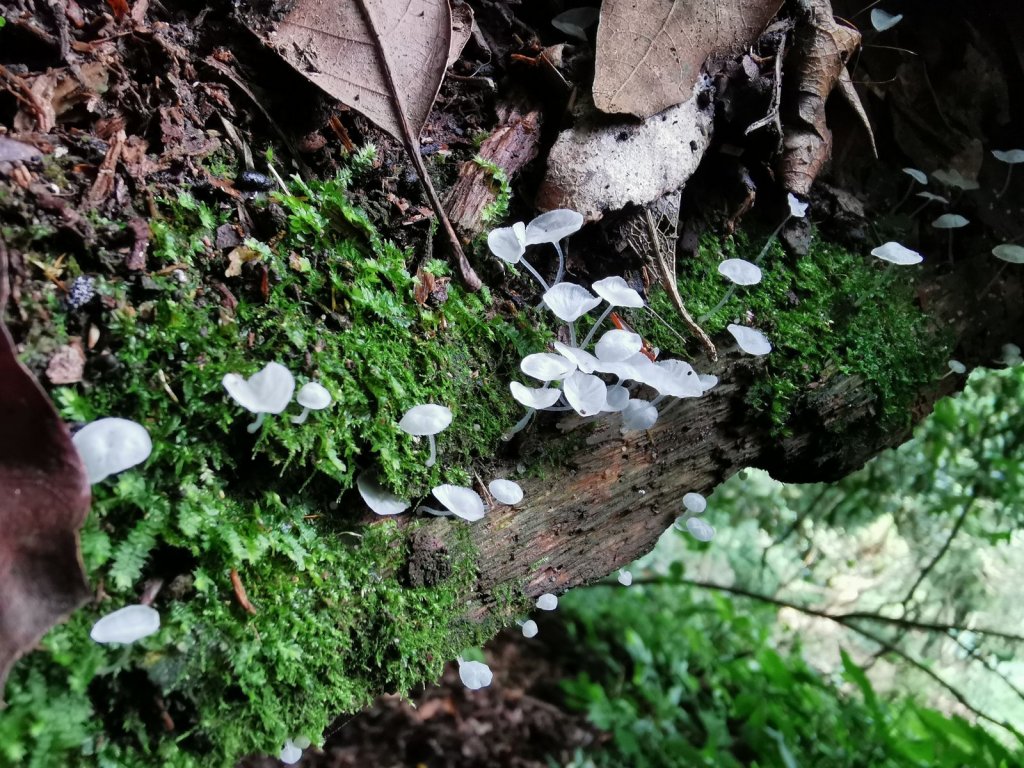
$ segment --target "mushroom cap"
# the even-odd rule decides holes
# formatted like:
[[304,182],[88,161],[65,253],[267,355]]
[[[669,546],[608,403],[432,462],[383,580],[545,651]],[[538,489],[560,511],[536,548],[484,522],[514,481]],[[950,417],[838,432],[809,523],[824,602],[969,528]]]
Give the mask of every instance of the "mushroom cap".
[[446,509],[459,518],[472,522],[481,519],[485,513],[485,505],[480,496],[471,488],[447,484],[442,484],[432,489],[432,493]]
[[926,200],[931,201],[939,202],[943,204],[948,204],[949,200],[942,196],[925,191],[916,193],[916,196],[920,197]]
[[555,404],[561,396],[561,389],[543,387],[539,388],[528,387],[516,381],[512,381],[509,385],[512,396],[521,404],[528,408],[542,410]]
[[606,404],[604,410],[607,412],[620,412],[625,409],[629,401],[630,396],[629,391],[626,387],[619,385],[608,385],[606,389]]
[[745,260],[736,258],[723,260],[718,266],[718,272],[735,284],[744,286],[753,285],[760,283],[762,278],[762,270],[755,264]]
[[903,168],[902,171],[920,184],[924,185],[928,183],[928,176],[923,172],[914,168]]
[[575,370],[577,366],[575,362],[568,359],[563,355],[542,352],[528,355],[521,360],[520,367],[525,374],[544,382],[563,379]]
[[625,569],[620,569],[617,578],[618,582],[622,585],[627,587],[632,584],[633,578],[631,572]]
[[650,402],[640,399],[630,399],[622,411],[623,430],[629,431],[650,429],[657,420],[659,412]]
[[1009,263],[1018,264],[1024,264],[1024,246],[1009,243],[1005,243],[997,246],[992,249],[992,254],[997,258]]
[[317,382],[309,382],[301,387],[296,397],[298,403],[305,408],[312,410],[320,410],[329,406],[332,402],[332,397],[330,393],[327,389]]
[[542,298],[543,302],[557,317],[565,322],[573,322],[600,304],[602,299],[594,296],[583,287],[577,284],[568,282],[562,282],[553,286],[546,291]]
[[792,193],[787,193],[787,201],[789,208],[790,216],[796,218],[805,218],[809,203],[807,202],[802,202]]
[[281,750],[279,756],[280,761],[288,766],[296,763],[302,758],[302,749],[290,739],[288,739]]
[[459,660],[459,676],[465,687],[471,690],[477,690],[490,685],[493,678],[492,672],[486,664],[476,661],[465,661]]
[[667,377],[660,377],[656,386],[661,393],[681,398],[698,397],[704,393],[704,386],[696,372],[689,363],[676,359],[659,360],[654,364],[657,369],[666,372]]
[[488,247],[495,256],[511,265],[518,263],[525,252],[525,226],[522,222],[518,222],[509,227],[494,229],[487,236]]
[[581,416],[593,416],[605,409],[607,403],[606,394],[607,388],[605,383],[597,376],[576,371],[563,381],[563,392],[570,406]]
[[979,189],[980,185],[977,180],[966,177],[958,170],[952,169],[950,170],[937,170],[933,172],[932,177],[943,185],[958,188],[965,191],[971,191]]
[[147,431],[142,425],[127,419],[108,417],[89,423],[73,435],[72,441],[84,465],[90,484],[98,483],[109,476],[125,470],[144,462],[152,452],[152,441]]
[[643,341],[640,335],[630,331],[616,328],[605,332],[598,341],[595,347],[595,352],[598,359],[603,362],[624,362],[642,350]]
[[880,32],[888,30],[898,24],[903,18],[902,14],[893,15],[882,9],[878,8],[874,8],[871,12],[870,17],[871,24],[875,30]]
[[275,362],[269,362],[262,369],[247,379],[236,373],[228,373],[223,377],[222,382],[230,397],[247,410],[253,413],[279,414],[287,407],[292,398],[295,387],[294,375],[284,366]]
[[952,214],[948,213],[942,215],[932,222],[932,226],[936,228],[943,229],[961,228],[969,224],[969,220],[958,214]]
[[489,483],[488,488],[491,494],[498,502],[508,505],[514,505],[519,503],[524,497],[524,493],[520,485],[516,482],[505,479],[498,478],[493,480]]
[[612,306],[617,306],[629,308],[641,308],[645,306],[645,302],[638,292],[629,286],[621,276],[611,276],[592,283],[592,290]]
[[410,507],[410,503],[398,497],[378,484],[372,472],[364,472],[356,478],[356,483],[359,494],[370,509],[378,515],[385,516],[395,515],[403,512]]
[[154,608],[144,605],[129,605],[104,616],[95,623],[90,632],[91,639],[100,644],[116,643],[129,644],[157,632],[160,627],[160,615]]
[[768,354],[772,349],[771,344],[765,335],[760,331],[756,329],[736,324],[731,324],[727,326],[728,332],[733,336],[741,350],[751,355],[760,356]]
[[522,623],[522,633],[525,638],[534,638],[538,633],[538,625],[534,620],[530,619]]
[[578,212],[568,209],[557,209],[542,214],[533,219],[526,227],[525,234],[525,245],[530,245],[546,243],[555,243],[579,230],[583,226],[584,217]]
[[422,436],[435,435],[442,431],[449,426],[452,420],[452,413],[450,409],[442,405],[430,404],[422,404],[409,409],[403,416],[398,425],[401,430],[413,436]]
[[685,525],[689,533],[696,539],[701,542],[708,542],[712,540],[715,534],[715,529],[703,519],[698,517],[690,517],[685,521]]
[[956,374],[961,375],[966,373],[967,369],[964,363],[955,359],[950,359],[947,364],[950,371]]
[[702,395],[719,384],[719,377],[709,374],[698,374],[698,380],[702,389]]
[[600,361],[593,355],[580,348],[566,345],[558,341],[554,341],[553,346],[556,352],[574,363],[583,373],[593,373],[600,366]]
[[993,150],[992,155],[1001,162],[1009,164],[1015,164],[1024,162],[1024,149],[1013,149],[1009,150]]
[[894,264],[901,265],[912,265],[920,263],[923,259],[921,254],[893,241],[891,241],[872,249],[871,254],[876,257]]
[[556,609],[558,604],[558,597],[551,593],[544,593],[536,600],[536,607],[541,610],[552,611]]
[[702,494],[695,492],[689,492],[684,495],[682,500],[684,508],[696,515],[700,515],[706,510],[707,504],[706,498]]
[[1000,362],[1005,365],[1010,366],[1020,365],[1022,361],[1021,352],[1021,348],[1017,345],[1013,343],[1007,343],[1002,345]]

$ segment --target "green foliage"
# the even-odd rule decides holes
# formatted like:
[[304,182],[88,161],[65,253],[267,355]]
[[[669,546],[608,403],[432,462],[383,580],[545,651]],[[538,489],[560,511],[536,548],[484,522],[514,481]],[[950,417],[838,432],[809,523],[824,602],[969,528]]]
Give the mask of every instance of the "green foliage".
[[481,220],[486,225],[495,225],[503,221],[507,214],[511,196],[511,188],[509,179],[505,170],[492,161],[486,159],[477,154],[472,160],[491,175],[498,188],[495,201],[485,207],[482,213]]
[[787,650],[775,646],[770,639],[775,610],[738,604],[715,595],[699,595],[684,586],[669,584],[660,586],[581,590],[566,595],[560,605],[568,620],[574,658],[587,670],[563,685],[572,705],[586,712],[592,723],[612,736],[600,752],[580,756],[575,765],[656,768],[707,766],[715,768],[821,766],[832,768],[959,768],[963,766],[1001,768],[1020,764],[1024,754],[1013,754],[982,729],[907,701],[887,702],[876,696],[862,670],[844,655],[844,681],[824,679],[803,660],[799,645]]
[[[731,299],[701,322],[705,330],[714,337],[734,322],[759,328],[770,338],[774,348],[766,360],[766,374],[754,382],[747,397],[752,405],[768,414],[778,428],[785,428],[797,397],[811,383],[833,374],[857,377],[873,388],[881,401],[883,420],[893,427],[908,424],[908,407],[922,383],[935,379],[948,356],[948,345],[917,306],[909,274],[865,255],[856,254],[816,237],[807,256],[791,261],[777,242],[771,246],[762,265],[764,278],[757,286],[738,287]],[[695,257],[678,263],[678,287],[688,309],[695,317],[709,313],[726,293],[729,285],[716,269],[725,258],[744,258],[752,262],[760,249],[741,234],[723,240],[706,234]],[[662,349],[678,350],[679,340],[643,313],[634,313],[633,321],[639,331]],[[663,289],[652,292],[651,305],[663,318],[671,318],[679,333],[688,335]]]

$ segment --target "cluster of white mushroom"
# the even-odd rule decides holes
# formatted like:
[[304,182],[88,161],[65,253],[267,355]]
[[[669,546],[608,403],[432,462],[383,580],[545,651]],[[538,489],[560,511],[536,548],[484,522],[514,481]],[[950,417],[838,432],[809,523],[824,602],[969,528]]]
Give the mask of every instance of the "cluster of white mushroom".
[[700,516],[706,511],[707,505],[706,499],[702,494],[695,492],[688,492],[683,497],[683,506],[686,512],[676,520],[675,527],[684,527],[699,542],[710,542],[714,537],[716,529]]
[[[275,362],[271,362],[247,379],[237,373],[227,373],[221,381],[230,398],[247,410],[257,415],[257,419],[246,428],[251,433],[257,432],[268,414],[280,414],[289,406],[295,391],[295,380],[293,374],[284,366]],[[326,409],[332,402],[332,396],[324,386],[311,380],[299,389],[296,400],[303,409],[301,413],[291,419],[293,424],[303,424],[307,419],[310,411]]]

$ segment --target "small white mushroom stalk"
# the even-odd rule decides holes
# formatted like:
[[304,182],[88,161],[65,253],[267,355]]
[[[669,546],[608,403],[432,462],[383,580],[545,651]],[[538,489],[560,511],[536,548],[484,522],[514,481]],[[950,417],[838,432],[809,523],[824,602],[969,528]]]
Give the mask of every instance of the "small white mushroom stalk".
[[158,632],[160,627],[160,614],[148,605],[130,605],[115,611],[101,618],[95,623],[90,632],[90,638],[100,644],[129,644]]
[[924,172],[910,167],[901,169],[903,173],[910,177],[910,182],[904,194],[895,205],[890,213],[894,213],[909,199],[915,188],[915,184],[924,185],[928,184],[928,177]]
[[875,257],[888,262],[899,265],[913,265],[921,263],[924,260],[921,254],[894,241],[890,241],[873,249],[870,253]]
[[939,217],[932,222],[932,227],[939,229],[944,229],[949,230],[948,239],[948,260],[951,265],[953,262],[953,230],[967,226],[969,224],[969,220],[962,216],[957,214],[948,213]]
[[762,356],[771,352],[772,346],[770,342],[762,332],[756,329],[736,324],[730,324],[726,328],[736,341],[741,351],[754,356]]
[[147,430],[141,425],[131,420],[109,417],[89,423],[73,435],[72,442],[82,461],[90,484],[96,484],[110,476],[142,463],[149,457],[152,451],[152,442]]
[[459,656],[457,660],[459,667],[459,677],[465,687],[470,690],[477,690],[488,686],[492,683],[493,677],[492,672],[486,663],[475,661],[465,661]]
[[479,495],[471,488],[449,484],[442,484],[432,489],[433,494],[450,513],[469,522],[473,522],[482,519],[485,514],[485,504]]
[[448,427],[452,420],[452,411],[445,406],[433,404],[422,404],[409,409],[403,416],[398,425],[401,430],[413,436],[427,436],[429,444],[430,453],[425,466],[429,468],[435,464],[437,456],[434,436]]
[[297,402],[303,407],[303,411],[297,416],[292,418],[292,423],[297,425],[302,424],[306,421],[310,412],[326,409],[332,402],[332,397],[328,390],[317,382],[307,382],[299,391],[296,397]]
[[222,384],[230,397],[247,410],[257,415],[256,421],[247,428],[250,433],[256,432],[262,425],[267,414],[279,414],[285,410],[292,398],[295,388],[294,375],[284,366],[275,362],[269,362],[261,370],[247,379],[237,373],[227,373],[222,380]]

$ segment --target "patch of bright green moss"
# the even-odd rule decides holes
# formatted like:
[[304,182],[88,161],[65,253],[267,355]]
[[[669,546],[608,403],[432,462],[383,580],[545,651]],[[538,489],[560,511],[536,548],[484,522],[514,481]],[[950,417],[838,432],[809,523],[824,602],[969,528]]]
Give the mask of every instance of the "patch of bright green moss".
[[[874,388],[882,406],[881,417],[886,424],[903,426],[908,418],[908,406],[922,384],[934,379],[949,354],[947,343],[915,302],[912,272],[845,249],[815,237],[808,254],[795,260],[788,257],[778,243],[772,245],[761,265],[764,277],[760,285],[738,288],[726,304],[701,321],[702,327],[727,347],[733,343],[724,328],[733,322],[761,329],[773,343],[764,377],[753,383],[748,398],[752,405],[769,414],[777,428],[784,429],[799,395],[810,383],[835,373],[858,377]],[[697,256],[677,264],[679,292],[695,318],[710,313],[726,294],[729,284],[717,271],[718,263],[727,258],[755,259],[761,248],[741,234],[724,240],[710,235],[702,238]],[[635,313],[633,318],[639,330],[658,348],[681,352],[678,338],[646,315]],[[650,304],[681,333],[688,336],[664,290],[653,291]]]
[[[508,596],[484,625],[463,619],[476,576],[474,549],[461,522],[447,546],[451,575],[432,587],[409,587],[402,576],[414,523],[357,526],[366,511],[352,488],[357,472],[372,468],[403,498],[416,498],[438,482],[466,482],[472,462],[487,458],[521,411],[506,386],[521,356],[543,347],[545,337],[526,322],[498,317],[485,290],[472,295],[450,283],[447,301],[434,309],[417,305],[406,253],[380,238],[367,218],[347,201],[345,175],[332,181],[297,186],[274,201],[286,213],[281,231],[266,243],[247,242],[241,276],[225,277],[226,261],[208,247],[217,226],[230,221],[232,209],[208,204],[186,193],[164,204],[165,219],[153,223],[152,273],[142,289],[112,277],[96,284],[109,306],[102,344],[110,347],[119,367],[89,384],[57,389],[55,396],[65,418],[81,422],[108,415],[134,419],[147,426],[155,447],[145,465],[94,487],[94,504],[81,538],[88,574],[110,599],[81,610],[14,668],[6,691],[9,706],[0,719],[0,763],[16,765],[228,766],[247,752],[275,752],[287,738],[305,735],[316,741],[332,716],[361,708],[382,691],[404,691],[438,676],[444,663],[487,638],[523,604]],[[335,405],[294,426],[297,407],[268,420],[255,436],[244,429],[254,418],[227,398],[220,381],[226,372],[254,373],[272,359],[292,369],[300,384],[315,377],[334,395]],[[160,632],[126,648],[98,646],[88,638],[89,627],[102,613],[137,601],[146,583],[164,581],[155,603],[163,618]],[[405,409],[423,402],[444,403],[454,411],[453,425],[438,438],[439,463],[426,469],[427,448],[396,428]],[[235,571],[257,613],[246,614],[232,588]],[[72,321],[58,300],[50,306],[57,329]],[[30,344],[27,358],[38,365],[46,354]],[[444,266],[432,261],[430,270],[443,278]]]

